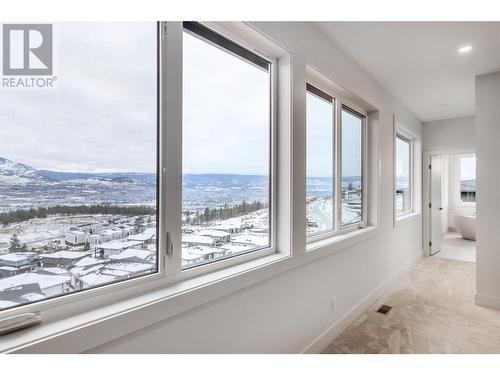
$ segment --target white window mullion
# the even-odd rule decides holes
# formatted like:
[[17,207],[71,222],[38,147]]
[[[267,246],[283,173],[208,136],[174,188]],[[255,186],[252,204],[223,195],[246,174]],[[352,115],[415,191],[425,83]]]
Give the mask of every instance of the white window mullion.
[[[161,216],[160,251],[165,261],[161,266],[166,265],[165,274],[170,277],[181,272],[182,247],[181,242],[181,224],[180,220],[182,207],[182,116],[182,69],[182,47],[183,27],[182,22],[164,22],[160,25],[162,30],[160,75],[161,83],[161,154],[163,165],[161,195],[163,199]],[[170,243],[167,243],[167,232],[169,235]],[[166,246],[171,246],[170,250]]]
[[281,95],[278,99],[278,130],[279,134],[277,156],[279,160],[278,178],[279,184],[278,204],[280,208],[278,214],[278,252],[285,253],[291,250],[295,259],[305,256],[306,252],[307,222],[305,201],[307,194],[307,160],[306,93],[305,89],[307,83],[306,62],[298,56],[290,54],[286,57],[282,58],[279,65],[279,75],[278,84]]
[[342,101],[338,100],[336,110],[337,117],[336,128],[336,135],[337,133],[336,142],[337,156],[335,161],[337,166],[336,171],[336,182],[337,194],[335,195],[337,214],[337,223],[336,230],[340,231],[342,227]]
[[336,210],[336,221],[335,230],[338,231],[341,229],[342,211],[342,152],[341,131],[342,115],[341,117],[342,102],[337,99],[336,102],[336,106],[335,110],[336,114],[335,131],[336,136],[335,142],[336,140],[335,147],[336,151],[334,163],[336,167],[335,166],[336,186],[335,202]]
[[368,188],[369,184],[368,177],[368,141],[367,116],[363,117],[362,132],[362,154],[362,190],[362,220],[361,227],[366,227],[368,220]]

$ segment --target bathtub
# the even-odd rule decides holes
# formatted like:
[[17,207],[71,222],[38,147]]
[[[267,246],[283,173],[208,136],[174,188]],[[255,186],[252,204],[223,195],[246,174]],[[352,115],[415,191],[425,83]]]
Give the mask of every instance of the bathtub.
[[472,216],[454,215],[454,223],[457,230],[460,233],[464,239],[473,240],[475,241],[476,237],[476,217]]

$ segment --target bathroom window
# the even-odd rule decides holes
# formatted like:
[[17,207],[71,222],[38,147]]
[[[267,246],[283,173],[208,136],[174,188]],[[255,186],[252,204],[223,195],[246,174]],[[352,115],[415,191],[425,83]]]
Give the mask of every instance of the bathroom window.
[[460,202],[467,204],[476,202],[476,159],[475,155],[464,155],[460,157],[459,168],[459,198]]

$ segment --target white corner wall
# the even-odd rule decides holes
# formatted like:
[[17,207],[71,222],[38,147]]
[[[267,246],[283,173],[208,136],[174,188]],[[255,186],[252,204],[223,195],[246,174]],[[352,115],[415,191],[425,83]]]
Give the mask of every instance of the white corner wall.
[[500,227],[500,201],[499,197],[500,185],[500,72],[476,77],[476,145],[477,167],[477,227],[476,231],[477,241],[476,290],[476,303],[491,307],[500,308],[500,243],[498,234]]
[[[355,63],[345,55],[321,32],[313,24],[298,22],[257,22],[252,25],[344,87],[379,109],[379,131],[378,135],[380,158],[378,162],[380,175],[379,230],[376,236],[331,255],[190,311],[98,347],[89,351],[103,353],[296,353],[304,351],[314,352],[319,350],[367,306],[409,264],[422,254],[421,215],[417,215],[393,227],[393,113],[400,123],[422,138],[422,123]],[[331,313],[331,299],[333,295],[338,300],[336,313]]]
[[475,149],[475,132],[474,117],[463,117],[423,123],[423,151],[448,151],[466,149]]

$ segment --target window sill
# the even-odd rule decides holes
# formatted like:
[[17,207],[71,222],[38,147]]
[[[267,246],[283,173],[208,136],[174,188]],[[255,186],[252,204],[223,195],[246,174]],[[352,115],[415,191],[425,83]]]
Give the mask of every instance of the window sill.
[[348,247],[366,240],[378,234],[378,227],[367,227],[309,244],[302,256],[293,256],[279,252],[207,274],[171,284],[161,286],[146,293],[138,294],[114,303],[89,308],[76,314],[69,314],[51,319],[43,313],[41,325],[0,337],[0,352],[13,353],[80,353],[92,350],[112,341],[133,333],[159,322],[164,321],[191,310],[202,306],[260,282],[267,280],[321,258],[332,255]]
[[0,337],[0,353],[80,353],[94,348],[174,316],[212,301],[269,278],[294,267],[292,259],[288,254],[275,253],[248,262],[158,288],[150,292],[104,306],[87,310],[69,317],[45,321],[43,312],[41,325]]
[[421,216],[421,212],[411,212],[397,217],[396,220],[396,226],[397,226],[406,222],[409,222],[415,220]]
[[331,254],[340,251],[345,248],[353,245],[357,243],[362,242],[372,237],[378,233],[377,227],[373,226],[370,226],[362,228],[353,231],[341,234],[307,244],[306,248],[306,252],[311,253],[326,252]]
[[469,202],[465,203],[461,202],[454,205],[457,207],[470,208],[472,208],[476,206],[476,202]]

